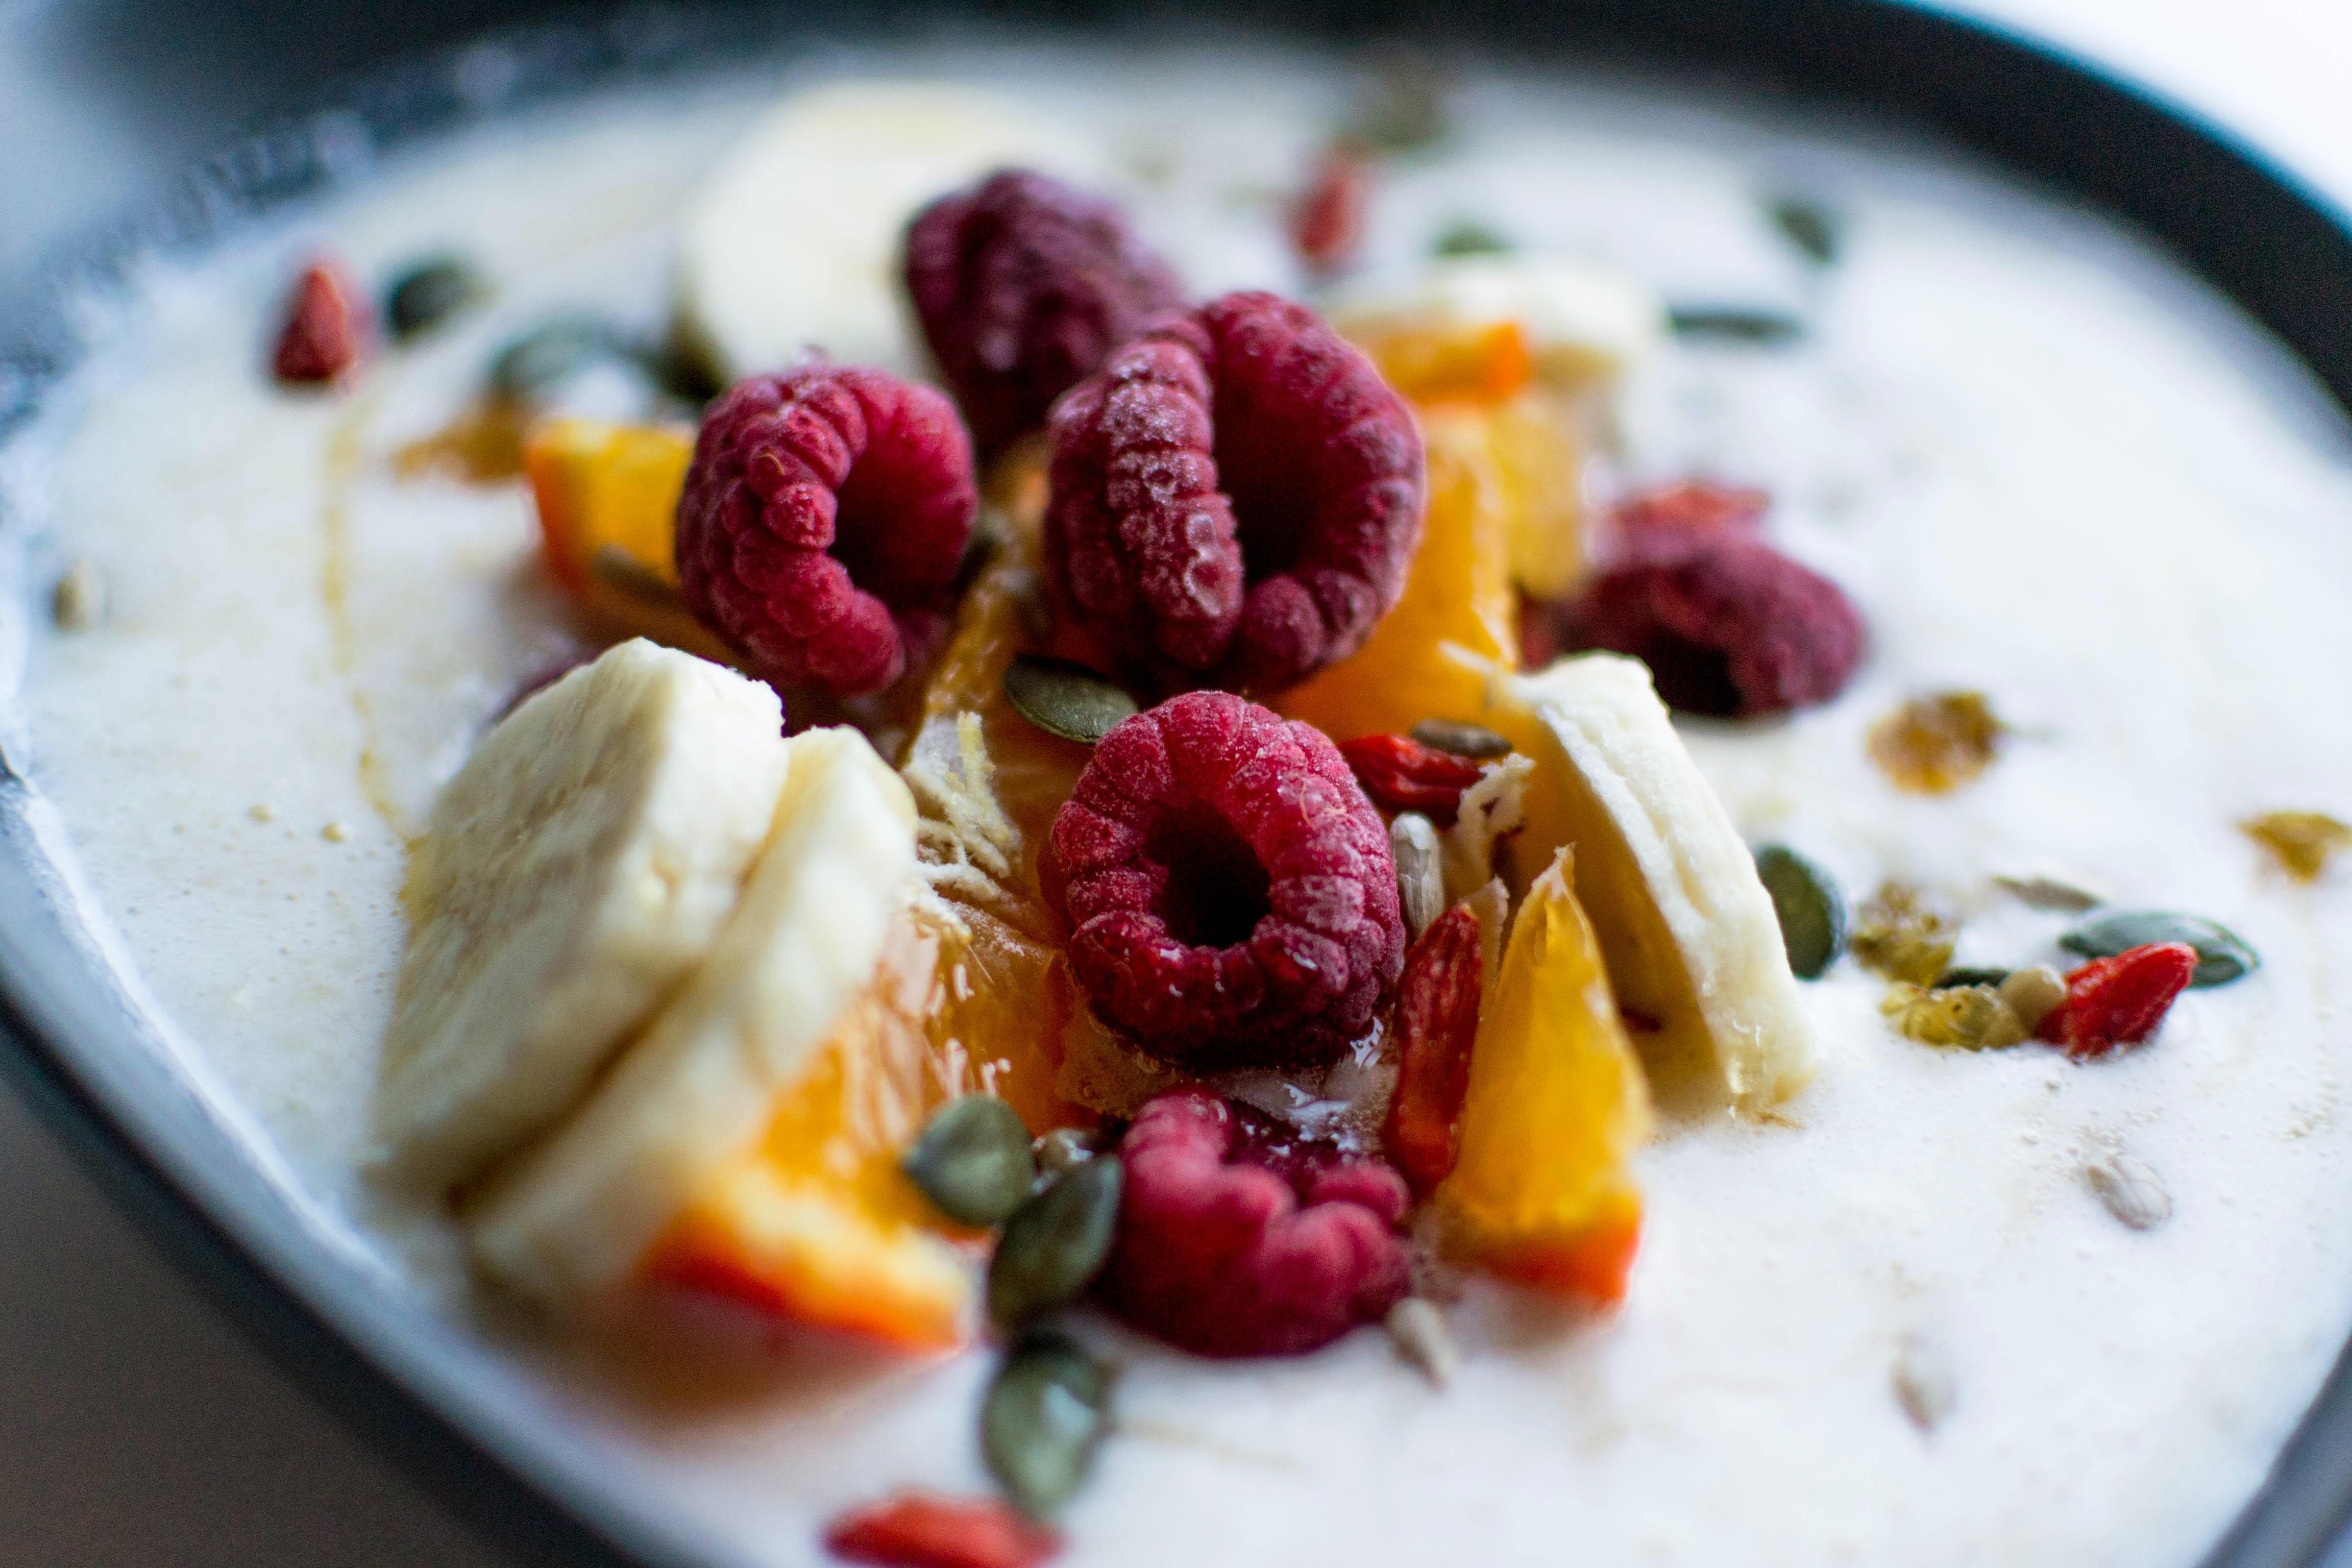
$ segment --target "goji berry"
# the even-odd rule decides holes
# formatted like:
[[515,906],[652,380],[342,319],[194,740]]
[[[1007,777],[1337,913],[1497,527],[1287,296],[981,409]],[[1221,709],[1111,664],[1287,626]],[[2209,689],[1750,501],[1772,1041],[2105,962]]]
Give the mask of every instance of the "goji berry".
[[358,294],[339,265],[323,259],[309,266],[298,279],[272,358],[273,373],[279,381],[293,384],[320,384],[333,381],[359,362],[366,331],[366,321]]
[[1375,734],[1344,742],[1339,749],[1365,793],[1386,810],[1419,812],[1441,826],[1454,824],[1463,794],[1482,777],[1484,764],[1474,759],[1430,747],[1401,734]]
[[1433,923],[1408,956],[1400,985],[1393,1032],[1399,1047],[1399,1076],[1383,1130],[1384,1149],[1417,1194],[1425,1196],[1451,1172],[1458,1152],[1458,1121],[1467,1089],[1481,994],[1483,961],[1478,921],[1466,906],[1457,905]]
[[1063,1542],[1057,1532],[1032,1521],[999,1500],[954,1499],[908,1490],[840,1516],[825,1528],[824,1545],[837,1558],[890,1568],[1034,1568],[1058,1553]]
[[1658,529],[1706,530],[1749,524],[1759,520],[1770,503],[1768,493],[1756,488],[1727,485],[1709,480],[1693,479],[1675,482],[1636,493],[1619,501],[1610,514],[1619,528],[1632,533]]
[[2117,1047],[2136,1045],[2147,1039],[2158,1027],[2177,997],[2189,985],[2199,960],[2195,949],[2185,942],[2147,944],[2084,965],[2068,974],[2066,998],[2042,1019],[2036,1035],[2044,1041],[2062,1046],[2073,1060],[2093,1059],[2105,1055]]
[[1360,151],[1343,142],[1326,151],[1292,215],[1291,237],[1298,255],[1314,271],[1329,272],[1346,267],[1360,245],[1367,220],[1374,176],[1373,164]]

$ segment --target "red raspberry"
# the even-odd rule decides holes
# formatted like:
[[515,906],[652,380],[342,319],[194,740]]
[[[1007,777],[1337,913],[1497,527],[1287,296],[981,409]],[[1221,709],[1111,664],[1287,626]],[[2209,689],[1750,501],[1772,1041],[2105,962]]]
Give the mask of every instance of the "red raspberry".
[[821,365],[743,381],[718,399],[704,418],[677,510],[676,553],[684,597],[697,617],[778,685],[850,696],[887,687],[937,636],[978,506],[971,445],[944,395],[871,369]]
[[1384,809],[1394,812],[1413,811],[1428,816],[1440,826],[1450,826],[1454,822],[1464,793],[1481,779],[1485,766],[1475,759],[1433,748],[1402,735],[1379,734],[1355,738],[1340,744],[1339,751],[1369,797]]
[[2189,985],[2199,960],[2196,950],[2188,943],[2147,944],[2084,965],[2067,975],[2067,996],[2039,1025],[2037,1037],[2063,1047],[2071,1059],[2083,1060],[2103,1057],[2118,1046],[2137,1045],[2153,1035],[2181,992]]
[[1661,698],[1671,707],[1696,714],[1746,717],[1777,713],[1828,700],[1843,689],[1861,659],[1866,637],[1860,615],[1836,584],[1753,538],[1732,531],[1679,531],[1683,540],[1636,548],[1622,563],[1601,574],[1567,611],[1566,637],[1571,648],[1609,650],[1637,657],[1649,665]]
[[1402,967],[1404,931],[1388,833],[1337,751],[1320,732],[1224,691],[1186,693],[1118,724],[1103,739],[1052,826],[1054,872],[1073,931],[1067,951],[1075,975],[1100,1015],[1169,1062],[1195,1068],[1328,1060],[1363,1030]]
[[1364,356],[1308,310],[1265,293],[1235,293],[1160,322],[1063,396],[1050,419],[1055,443],[1045,540],[1049,584],[1064,615],[1088,626],[1111,652],[1176,685],[1215,684],[1241,689],[1276,689],[1353,652],[1399,599],[1423,527],[1423,458],[1412,414]]
[[970,190],[943,196],[919,213],[907,232],[904,261],[908,287],[929,349],[958,399],[983,459],[1043,424],[1053,401],[1158,314],[1181,306],[1182,291],[1169,266],[1134,237],[1118,205],[1032,171],[1006,169]]
[[340,264],[323,260],[311,264],[300,276],[288,306],[287,317],[273,353],[272,372],[280,382],[301,384],[324,384],[337,379],[360,361],[368,331],[368,317],[358,293]]
[[887,1568],[1034,1568],[1057,1554],[1063,1542],[1056,1532],[1030,1521],[996,1500],[961,1500],[908,1491],[843,1514],[826,1527],[825,1550],[839,1559]]
[[1161,1095],[1145,1105],[1120,1144],[1125,1179],[1116,1242],[1097,1291],[1129,1323],[1196,1354],[1219,1357],[1300,1354],[1326,1345],[1360,1323],[1380,1321],[1410,1289],[1410,1262],[1399,1228],[1410,1201],[1403,1179],[1382,1161],[1344,1158],[1329,1144],[1312,1143],[1200,1089]]

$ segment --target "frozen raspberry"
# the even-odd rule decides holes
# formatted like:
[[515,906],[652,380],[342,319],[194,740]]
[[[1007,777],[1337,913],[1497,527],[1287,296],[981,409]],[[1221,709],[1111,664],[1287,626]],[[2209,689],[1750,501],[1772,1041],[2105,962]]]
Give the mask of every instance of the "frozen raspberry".
[[848,696],[888,687],[937,636],[978,505],[971,447],[946,397],[876,370],[824,365],[746,380],[721,395],[705,416],[677,510],[676,552],[683,595],[697,617],[778,685]]
[[1308,310],[1264,293],[1235,293],[1159,323],[1064,396],[1050,420],[1055,444],[1045,533],[1049,584],[1062,611],[1097,634],[1109,650],[1170,683],[1274,690],[1354,651],[1400,597],[1423,525],[1423,458],[1412,414],[1364,356]]
[[1362,1031],[1402,968],[1404,931],[1388,832],[1338,752],[1320,732],[1224,691],[1186,693],[1118,724],[1101,742],[1052,826],[1054,873],[1073,931],[1067,952],[1076,976],[1100,1015],[1165,1060],[1196,1068],[1328,1060]]
[[369,329],[368,315],[352,281],[338,264],[323,260],[311,264],[300,276],[287,307],[287,316],[271,358],[273,373],[278,381],[298,385],[331,383],[353,367],[362,355]]
[[1566,612],[1566,645],[1577,649],[1604,649],[1637,657],[1649,666],[1662,700],[1678,710],[1711,716],[1759,716],[1829,700],[1843,688],[1862,657],[1866,635],[1858,611],[1833,583],[1741,531],[1683,530],[1680,548],[1642,548],[1600,575]]
[[1132,1325],[1197,1354],[1220,1357],[1301,1354],[1327,1344],[1360,1323],[1378,1321],[1408,1292],[1410,1265],[1400,1226],[1410,1199],[1403,1179],[1383,1161],[1343,1158],[1331,1145],[1307,1142],[1260,1117],[1200,1090],[1180,1090],[1146,1103],[1120,1145],[1125,1178],[1116,1245],[1097,1289],[1106,1304]]
[[983,459],[1043,424],[1053,401],[1155,316],[1181,305],[1181,289],[1168,266],[1132,235],[1120,206],[1035,172],[1006,169],[970,190],[945,195],[919,213],[907,232],[904,261],[908,287],[929,349],[959,402]]

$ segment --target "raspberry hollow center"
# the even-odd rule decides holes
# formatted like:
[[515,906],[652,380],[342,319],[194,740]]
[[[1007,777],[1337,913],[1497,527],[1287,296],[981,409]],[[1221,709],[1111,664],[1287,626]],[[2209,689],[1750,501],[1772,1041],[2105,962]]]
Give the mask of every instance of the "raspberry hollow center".
[[1160,910],[1171,936],[1187,946],[1222,948],[1246,942],[1270,910],[1270,877],[1255,853],[1223,816],[1202,805],[1196,805],[1165,815],[1147,839],[1144,855],[1166,868],[1168,874]]

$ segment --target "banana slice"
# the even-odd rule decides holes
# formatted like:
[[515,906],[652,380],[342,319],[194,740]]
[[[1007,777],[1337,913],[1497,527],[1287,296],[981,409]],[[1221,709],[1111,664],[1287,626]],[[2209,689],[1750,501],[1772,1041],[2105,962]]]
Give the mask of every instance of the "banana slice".
[[812,730],[788,742],[790,771],[770,837],[738,906],[701,968],[627,1051],[592,1097],[551,1139],[495,1181],[472,1211],[474,1255],[488,1273],[526,1294],[550,1302],[578,1298],[623,1281],[703,1182],[759,1135],[774,1098],[790,1084],[875,973],[892,919],[910,894],[915,876],[914,809],[906,787],[855,730]]
[[1752,1114],[1786,1099],[1810,1079],[1817,1051],[1772,906],[1747,847],[1675,731],[1642,663],[1611,655],[1588,655],[1558,662],[1540,674],[1508,680],[1505,704],[1518,718],[1514,737],[1537,760],[1537,779],[1526,794],[1527,829],[1517,853],[1520,866],[1544,866],[1560,843],[1575,847],[1578,893],[1598,931],[1607,969],[1662,1105],[1686,1115],[1731,1106]]
[[998,168],[1017,164],[1087,178],[1096,164],[1075,134],[990,93],[942,84],[864,82],[822,87],[793,96],[753,129],[691,202],[685,220],[679,261],[678,323],[683,340],[723,381],[783,368],[814,346],[839,361],[918,374],[928,361],[903,295],[899,250],[905,226],[923,204]]
[[412,925],[385,1047],[373,1126],[378,1162],[394,1180],[439,1193],[461,1183],[567,1111],[609,1058],[703,957],[736,901],[784,785],[787,758],[779,700],[771,689],[713,663],[640,639],[622,644],[529,700],[484,741],[437,799],[427,834],[414,849],[404,895]]
[[1429,264],[1405,286],[1369,284],[1340,302],[1333,316],[1344,332],[1360,342],[1397,331],[1473,329],[1515,321],[1525,334],[1538,378],[1555,392],[1574,392],[1613,380],[1651,351],[1664,336],[1667,312],[1656,292],[1635,278],[1594,265],[1560,258],[1511,256],[1454,257]]

